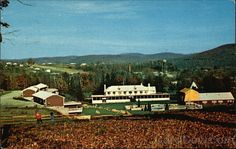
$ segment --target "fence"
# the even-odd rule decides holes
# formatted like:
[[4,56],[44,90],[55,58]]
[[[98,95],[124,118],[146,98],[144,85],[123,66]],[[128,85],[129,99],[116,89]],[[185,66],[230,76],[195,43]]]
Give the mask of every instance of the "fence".
[[[19,115],[21,116],[0,116],[0,125],[15,124],[34,123],[36,123],[36,119],[35,116],[23,115]],[[69,116],[59,115],[55,115],[54,117],[54,121],[56,122],[60,121],[64,121],[70,119],[70,117]],[[50,119],[50,115],[42,115],[42,120],[45,122],[50,122],[51,118]]]

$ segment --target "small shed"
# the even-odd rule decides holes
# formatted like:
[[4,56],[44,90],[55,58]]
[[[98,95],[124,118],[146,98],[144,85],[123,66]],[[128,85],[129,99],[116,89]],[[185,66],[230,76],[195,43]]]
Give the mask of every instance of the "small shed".
[[27,88],[22,91],[22,96],[25,97],[32,97],[32,95],[36,93],[38,90],[39,89],[33,86],[31,86]]
[[40,91],[38,92],[34,94],[33,93],[34,100],[33,98],[34,102],[36,102],[40,104],[48,106],[64,106],[64,97],[60,95],[53,93],[45,91]]
[[46,91],[57,94],[59,94],[59,93],[58,89],[54,88],[47,88],[47,90]]
[[34,86],[35,87],[42,91],[43,89],[44,91],[47,90],[48,86],[46,84],[40,83]]
[[68,113],[71,114],[75,114],[82,113],[83,109],[82,104],[81,102],[71,101],[67,102],[64,103],[64,108],[67,108],[68,109]]

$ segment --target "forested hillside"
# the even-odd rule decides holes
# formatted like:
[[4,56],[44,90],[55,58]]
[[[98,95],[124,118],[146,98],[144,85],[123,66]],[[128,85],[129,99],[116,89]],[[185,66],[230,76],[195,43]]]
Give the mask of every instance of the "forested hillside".
[[236,48],[235,44],[226,44],[213,49],[209,50],[203,52],[190,55],[187,55],[180,58],[172,59],[171,62],[175,64],[178,68],[194,68],[198,67],[207,68],[216,67],[214,68],[221,67],[229,67],[227,68],[235,67],[236,65],[235,56],[236,58]]
[[[147,54],[133,53],[129,53],[114,55],[111,54],[107,55],[96,55],[76,56],[54,57],[45,57],[32,59],[37,63],[58,63],[63,64],[74,63],[78,64],[85,63],[89,64],[94,63],[92,64],[98,63],[115,64],[140,63],[138,64],[153,61],[161,60],[165,59],[171,62],[171,63],[179,68],[194,68],[198,67],[199,68],[226,67],[230,68],[236,66],[236,60],[235,62],[236,53],[236,49],[235,44],[226,44],[213,49],[208,50],[200,53],[189,54],[187,55],[175,53],[167,53]],[[29,59],[23,59],[19,60],[14,60],[17,61],[25,61],[25,62]]]

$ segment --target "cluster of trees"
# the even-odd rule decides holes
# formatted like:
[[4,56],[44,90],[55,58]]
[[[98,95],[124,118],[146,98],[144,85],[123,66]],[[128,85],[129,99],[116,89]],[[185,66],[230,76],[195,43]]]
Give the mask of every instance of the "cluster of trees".
[[68,98],[75,100],[79,100],[83,99],[83,97],[81,85],[81,78],[80,74],[69,75],[68,73],[48,73],[43,71],[33,72],[29,66],[22,67],[16,66],[7,66],[7,67],[2,63],[0,63],[0,89],[7,90],[21,90],[30,86],[35,85],[39,83],[44,83],[48,85],[52,88],[57,88],[61,94],[66,95],[68,95]]
[[[138,85],[142,83],[147,86],[149,82],[151,85],[156,87],[157,92],[169,92],[174,93],[185,87],[189,87],[194,80],[197,84],[200,92],[213,92],[230,91],[235,94],[235,77],[236,72],[230,70],[218,69],[214,69],[206,71],[200,69],[192,70],[181,70],[173,69],[176,71],[170,71],[168,65],[166,68],[167,73],[164,73],[157,68],[159,64],[157,63],[149,62],[151,63],[137,64],[138,65],[132,64],[127,65],[123,64],[101,64],[85,67],[90,67],[87,71],[78,74],[58,73],[48,73],[44,71],[40,71],[33,73],[31,69],[27,67],[22,68],[17,66],[11,66],[5,67],[4,63],[0,63],[0,89],[9,90],[19,89],[23,89],[29,86],[34,85],[41,82],[46,84],[53,88],[58,88],[61,93],[66,96],[67,99],[80,100],[86,97],[90,97],[91,94],[104,94],[104,83],[106,86],[117,85]],[[175,74],[171,77],[166,74]]]
[[189,87],[192,81],[194,81],[197,83],[199,92],[232,92],[235,97],[236,97],[236,71],[231,69],[222,69],[224,68],[214,69],[215,68],[207,70],[199,69],[193,70],[187,69],[180,71],[179,75],[177,77],[178,83],[177,88],[180,89],[185,87]]

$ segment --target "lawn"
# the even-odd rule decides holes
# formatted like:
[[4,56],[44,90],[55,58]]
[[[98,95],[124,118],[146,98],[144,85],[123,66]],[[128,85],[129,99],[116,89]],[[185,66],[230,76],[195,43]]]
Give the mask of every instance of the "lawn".
[[58,66],[48,66],[36,64],[34,65],[35,69],[36,67],[46,69],[51,69],[53,71],[62,72],[66,72],[71,74],[75,73],[79,73],[84,72],[82,70],[72,69],[74,68],[69,68],[62,66],[56,65]]
[[12,123],[16,123],[28,121],[29,122],[35,122],[34,115],[35,111],[39,111],[43,116],[43,118],[49,118],[50,112],[52,112],[52,110],[47,109],[43,106],[34,102],[30,101],[25,101],[13,99],[13,97],[17,97],[20,96],[21,92],[19,91],[11,91],[6,94],[0,96],[1,101],[0,110],[1,124]]
[[[101,107],[103,108],[110,109],[125,110],[125,105],[126,106],[127,105],[138,105],[138,102],[128,102],[126,103],[110,103],[98,104],[97,107]],[[172,100],[174,101],[144,101],[140,102],[140,105],[157,104],[173,103],[174,103],[178,102],[176,101]],[[134,111],[126,110],[127,111],[132,114],[134,115],[138,115],[153,114],[153,112],[145,111]]]
[[87,107],[83,108],[82,116],[83,115],[90,115],[94,116],[99,115],[119,115],[119,113],[113,112],[109,110],[97,108],[93,107],[95,108],[90,107]]
[[1,106],[10,107],[27,107],[25,106],[31,107],[36,105],[40,107],[41,105],[38,104],[30,101],[25,101],[13,99],[13,97],[19,97],[21,95],[21,91],[12,91],[8,93],[0,96],[1,102]]

